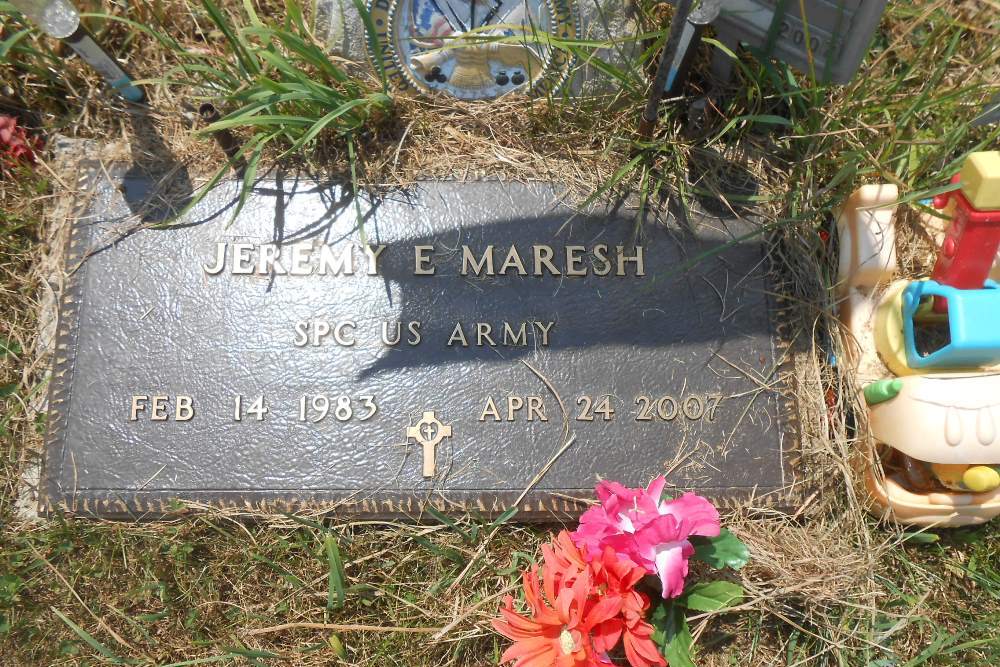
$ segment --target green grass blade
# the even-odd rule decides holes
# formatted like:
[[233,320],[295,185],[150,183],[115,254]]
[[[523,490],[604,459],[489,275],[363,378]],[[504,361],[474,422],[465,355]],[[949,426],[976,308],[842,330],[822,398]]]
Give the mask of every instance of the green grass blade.
[[[89,12],[80,12],[81,19],[91,19],[121,23],[131,29],[142,33],[152,37],[170,50],[177,53],[183,53],[187,50],[168,34],[154,29],[130,19],[123,17],[110,14]],[[193,54],[186,54],[185,55],[190,56]]]
[[6,59],[9,52],[20,42],[31,33],[31,29],[24,29],[19,32],[15,33],[8,38],[0,42],[0,59]]
[[626,90],[629,94],[639,94],[639,89],[632,74],[597,56],[593,53],[589,53],[580,47],[568,46],[567,48],[579,62],[580,64],[592,67],[606,75],[615,81]]
[[634,170],[636,166],[647,157],[641,152],[624,165],[617,170],[610,179],[601,185],[592,195],[587,198],[581,206],[581,209],[585,209],[595,202],[607,192],[617,185],[622,179]]
[[496,528],[508,522],[518,513],[518,509],[515,505],[506,510],[490,523],[490,528]]
[[243,0],[242,2],[245,12],[250,19],[251,25],[259,27],[264,25],[263,24],[255,10],[252,0]]
[[211,0],[202,0],[202,4],[208,13],[211,20],[223,34],[232,48],[237,59],[246,74],[251,77],[258,75],[261,71],[259,62],[250,53],[244,41],[237,35],[229,21],[218,6]]
[[[317,135],[334,121],[358,107],[365,105],[372,104],[372,100],[367,98],[353,100],[343,105],[318,121],[289,149],[288,153],[296,151],[300,149],[316,138]],[[343,130],[352,129],[361,123],[362,119],[352,115],[351,127]]]
[[232,661],[244,658],[240,654],[228,653],[223,655],[194,659],[171,663],[161,666],[164,667],[192,667],[196,665],[208,664]]
[[288,24],[295,27],[301,34],[308,34],[308,30],[305,24],[301,3],[296,0],[285,0],[285,14]]
[[343,93],[316,81],[304,72],[296,68],[284,57],[268,51],[262,51],[258,53],[262,60],[274,67],[280,72],[313,92],[317,98],[327,104],[338,103],[346,97]]
[[710,140],[706,143],[706,147],[710,146],[718,141],[737,125],[744,122],[758,123],[774,125],[791,126],[792,122],[788,119],[780,116],[769,114],[749,114],[747,115],[741,115],[733,118]]
[[358,193],[357,162],[354,140],[353,136],[349,134],[347,138],[348,148],[348,155],[351,178],[352,198],[356,217],[360,240],[363,245],[367,245],[367,238],[364,226],[364,218],[361,209]]
[[324,547],[327,558],[328,570],[328,589],[327,610],[343,607],[345,601],[345,573],[341,556],[336,538],[328,533],[324,539]]
[[78,625],[54,607],[49,607],[53,612],[61,620],[86,643],[93,649],[110,660],[115,664],[138,664],[137,660],[127,660],[120,657]]
[[459,534],[466,543],[472,544],[474,540],[472,538],[469,533],[464,530],[451,518],[429,505],[426,508],[428,513],[441,523],[449,527]]
[[[171,84],[176,82],[170,81],[174,72],[183,72],[187,74],[194,74],[201,75],[220,84],[225,88],[232,89],[237,89],[240,85],[240,80],[229,73],[207,64],[199,63],[187,63],[170,68],[162,79],[164,83]],[[205,86],[205,82],[203,78],[202,80],[197,82],[200,88]]]
[[268,27],[257,27],[245,30],[246,34],[253,34],[278,40],[286,49],[339,83],[352,81],[345,72],[331,62],[323,51],[293,33]]
[[250,150],[251,156],[247,163],[243,176],[239,198],[230,220],[227,226],[232,224],[243,209],[254,186],[259,165],[265,145],[280,133],[280,130],[256,141]]
[[242,114],[236,117],[228,117],[215,122],[198,131],[202,134],[210,134],[220,130],[238,127],[256,127],[293,125],[304,127],[311,126],[315,121],[307,117],[284,115],[258,115]]

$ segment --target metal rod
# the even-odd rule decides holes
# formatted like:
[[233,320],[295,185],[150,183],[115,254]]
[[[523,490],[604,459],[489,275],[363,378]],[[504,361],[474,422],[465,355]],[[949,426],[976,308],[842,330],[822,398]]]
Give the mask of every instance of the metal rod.
[[110,87],[127,100],[134,103],[141,103],[145,96],[141,89],[134,85],[131,78],[92,38],[82,26],[78,30],[64,40],[80,57],[104,77]]
[[[242,175],[246,168],[246,163],[242,156],[238,156],[242,146],[233,133],[227,129],[220,129],[212,133],[220,148],[228,158],[236,173]],[[221,115],[216,107],[211,103],[206,102],[199,107],[198,112],[204,124],[209,125],[219,120]]]
[[719,17],[721,9],[721,0],[702,0],[686,19],[677,48],[672,58],[664,90],[667,97],[672,97],[680,94],[684,86],[705,28]]
[[661,57],[646,106],[643,112],[639,127],[639,135],[644,139],[651,139],[658,119],[658,109],[671,67],[671,63],[694,0],[680,0],[672,20],[669,35],[662,52]]
[[79,56],[105,78],[108,83],[114,90],[128,101],[138,103],[145,99],[142,90],[135,86],[129,76],[93,39],[80,23],[80,17],[76,8],[66,0],[12,0],[12,4],[40,27],[43,32],[51,37],[65,41]]

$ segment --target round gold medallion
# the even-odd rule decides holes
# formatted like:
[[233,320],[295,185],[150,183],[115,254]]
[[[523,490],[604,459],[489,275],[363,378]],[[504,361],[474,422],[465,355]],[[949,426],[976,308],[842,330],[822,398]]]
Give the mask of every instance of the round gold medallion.
[[443,94],[466,100],[497,98],[514,90],[543,95],[557,90],[568,78],[572,60],[570,53],[551,46],[550,39],[571,40],[577,37],[576,12],[571,0],[372,0],[369,10],[377,35],[380,54],[372,53],[373,58],[378,58],[388,77],[398,89]]

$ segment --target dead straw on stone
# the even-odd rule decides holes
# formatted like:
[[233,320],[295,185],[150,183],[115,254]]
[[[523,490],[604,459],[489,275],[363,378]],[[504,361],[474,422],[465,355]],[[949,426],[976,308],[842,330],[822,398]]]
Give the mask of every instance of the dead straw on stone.
[[[549,379],[530,363],[522,358],[521,362],[535,375],[540,379],[559,404],[563,420],[562,445],[538,471],[512,504],[511,507],[518,507],[530,491],[545,475],[562,455],[575,441],[575,435],[569,435],[569,416],[561,396]],[[453,592],[467,575],[474,564],[489,545],[496,534],[503,528],[505,524],[501,524],[494,527],[480,545],[475,555],[471,558],[466,566],[450,585],[448,589],[449,593]]]

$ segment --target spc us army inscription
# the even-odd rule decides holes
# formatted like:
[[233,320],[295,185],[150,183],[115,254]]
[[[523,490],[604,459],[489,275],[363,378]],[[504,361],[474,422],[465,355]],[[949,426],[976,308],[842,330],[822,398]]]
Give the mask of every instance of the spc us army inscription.
[[558,202],[551,186],[492,183],[425,183],[377,203],[351,201],[343,189],[307,182],[261,185],[232,225],[225,213],[238,193],[236,183],[221,186],[175,228],[134,230],[123,199],[149,188],[148,181],[127,178],[120,186],[95,173],[93,204],[75,226],[67,263],[73,273],[62,302],[41,508],[105,516],[157,516],[186,501],[244,508],[289,508],[305,505],[370,515],[417,515],[425,502],[446,510],[498,513],[515,504],[528,519],[577,510],[597,479],[607,477],[635,484],[663,472],[676,487],[696,489],[719,500],[754,495],[780,499],[793,481],[785,401],[779,380],[786,356],[775,337],[766,257],[750,223],[703,218],[691,229],[602,210],[574,211]]

